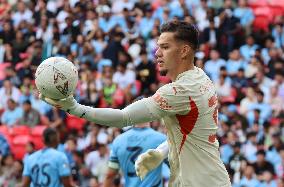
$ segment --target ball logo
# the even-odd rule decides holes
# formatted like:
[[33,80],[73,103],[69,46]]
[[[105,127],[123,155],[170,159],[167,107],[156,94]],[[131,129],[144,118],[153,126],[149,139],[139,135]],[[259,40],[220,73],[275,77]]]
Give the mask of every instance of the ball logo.
[[[57,84],[59,80],[59,79],[64,80],[66,80],[67,79],[64,74],[61,73],[57,68],[53,67],[54,75],[54,84]],[[66,96],[67,96],[68,92],[68,81],[67,81],[62,85],[56,85],[56,89],[61,93]]]
[[63,79],[61,80],[66,80],[66,78],[59,70],[54,67],[53,66],[54,76],[54,84],[57,84],[58,80],[58,78]]
[[66,96],[67,96],[68,92],[68,81],[66,81],[63,86],[61,85],[57,85],[56,87],[60,93],[61,93]]

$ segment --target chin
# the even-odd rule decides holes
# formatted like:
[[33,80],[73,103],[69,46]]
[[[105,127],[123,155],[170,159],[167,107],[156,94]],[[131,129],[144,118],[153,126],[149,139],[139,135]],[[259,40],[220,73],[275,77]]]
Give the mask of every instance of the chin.
[[168,72],[167,70],[162,70],[159,72],[160,76],[166,76]]

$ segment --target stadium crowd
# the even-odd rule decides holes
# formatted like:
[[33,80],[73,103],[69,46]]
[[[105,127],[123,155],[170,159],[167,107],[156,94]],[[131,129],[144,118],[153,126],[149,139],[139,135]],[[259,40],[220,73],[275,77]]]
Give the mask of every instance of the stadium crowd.
[[[196,66],[203,68],[215,84],[219,97],[219,130],[217,136],[220,143],[221,157],[230,175],[233,187],[284,187],[284,28],[284,2],[280,0],[247,0],[125,0],[0,0],[0,122],[0,187],[15,186],[20,183],[25,157],[33,152],[41,147],[37,141],[32,141],[32,135],[27,139],[20,139],[20,143],[24,141],[25,156],[19,155],[19,149],[13,148],[20,145],[12,131],[20,126],[26,126],[31,131],[39,126],[49,126],[59,129],[61,141],[60,149],[67,155],[72,171],[73,179],[81,187],[94,187],[101,186],[106,173],[110,147],[113,139],[127,129],[108,128],[70,116],[58,109],[52,107],[39,99],[34,82],[34,73],[38,65],[45,59],[51,56],[63,56],[74,62],[78,69],[80,79],[74,97],[82,104],[98,107],[106,107],[121,108],[130,103],[138,96],[151,96],[159,86],[169,82],[167,78],[158,75],[154,61],[154,55],[160,24],[171,19],[183,19],[196,25],[200,32],[200,45],[195,59]],[[153,129],[166,133],[161,120],[151,124]],[[115,181],[116,186],[124,186],[119,176]],[[169,175],[165,174],[165,182]]]

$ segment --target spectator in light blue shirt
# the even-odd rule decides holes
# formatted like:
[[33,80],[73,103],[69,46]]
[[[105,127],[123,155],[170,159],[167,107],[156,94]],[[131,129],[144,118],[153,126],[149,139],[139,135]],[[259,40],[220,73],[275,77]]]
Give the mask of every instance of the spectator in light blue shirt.
[[247,165],[244,171],[244,176],[242,177],[240,182],[239,185],[234,185],[234,187],[244,187],[242,186],[251,187],[258,187],[260,186],[260,182],[256,177],[254,169],[252,165]]
[[228,75],[233,76],[235,76],[237,74],[239,69],[241,68],[245,69],[245,68],[247,64],[241,57],[240,55],[240,51],[236,49],[234,50],[233,51],[229,53],[229,58],[226,64],[226,68]]
[[222,66],[226,66],[226,64],[225,60],[221,59],[218,51],[213,49],[210,53],[210,60],[207,61],[204,66],[204,69],[207,74],[212,80],[214,82],[216,82],[217,81],[219,77],[219,73],[220,69]]
[[145,38],[149,37],[149,35],[151,32],[154,26],[154,19],[152,17],[152,11],[151,7],[150,7],[146,9],[145,15],[141,20],[139,24],[139,28],[141,35]]
[[255,52],[258,47],[258,45],[256,45],[253,37],[252,36],[248,36],[246,39],[246,44],[241,46],[240,48],[240,52],[243,58],[247,61],[249,61],[252,56],[254,56]]
[[250,29],[255,17],[254,16],[253,12],[251,8],[247,6],[246,0],[239,0],[238,5],[239,6],[235,9],[234,10],[233,15],[238,18],[240,19],[240,24],[247,29]]
[[[261,91],[257,91],[256,94],[257,99],[257,103],[252,104],[250,105],[248,114],[247,117],[251,127],[255,121],[256,120],[258,120],[260,122],[262,122],[263,123],[259,125],[261,125],[271,117],[272,111],[271,106],[267,103],[264,102],[264,93]],[[256,110],[259,110],[260,112],[259,118],[257,119],[255,117],[255,115],[250,114],[252,113]]]
[[4,111],[4,112],[1,117],[1,122],[9,126],[13,126],[13,125],[17,124],[18,120],[22,117],[23,113],[23,110],[19,107],[18,107],[16,102],[12,99],[8,99],[7,103],[8,107],[8,109]]
[[275,47],[280,48],[284,47],[284,26],[278,25],[277,25],[273,28],[272,33],[272,35],[275,41]]

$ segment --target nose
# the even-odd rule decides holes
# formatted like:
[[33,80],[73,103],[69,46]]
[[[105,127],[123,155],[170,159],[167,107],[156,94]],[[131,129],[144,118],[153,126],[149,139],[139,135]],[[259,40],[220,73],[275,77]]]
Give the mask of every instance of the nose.
[[156,50],[155,54],[156,58],[163,56],[162,55],[160,48],[158,47]]

